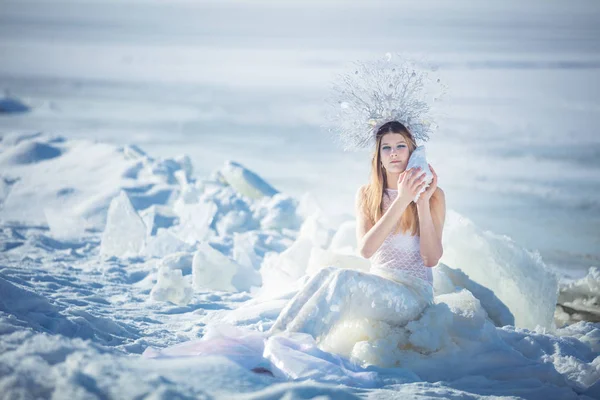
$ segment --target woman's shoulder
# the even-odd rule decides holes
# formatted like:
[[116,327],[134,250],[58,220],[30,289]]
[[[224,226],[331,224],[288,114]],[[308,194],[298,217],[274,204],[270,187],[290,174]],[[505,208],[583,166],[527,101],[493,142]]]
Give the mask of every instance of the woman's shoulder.
[[370,184],[364,184],[360,186],[359,187],[356,193],[357,198],[362,198],[367,192],[369,185]]
[[361,206],[364,204],[369,184],[365,184],[360,186],[356,192],[355,198],[355,202],[357,207]]
[[430,203],[431,208],[434,209],[446,209],[445,192],[439,187],[437,187],[431,198]]

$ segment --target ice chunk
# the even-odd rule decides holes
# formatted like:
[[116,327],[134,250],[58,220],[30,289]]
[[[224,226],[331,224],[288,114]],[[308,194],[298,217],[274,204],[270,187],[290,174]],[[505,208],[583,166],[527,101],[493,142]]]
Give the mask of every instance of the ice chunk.
[[143,252],[147,256],[161,258],[173,253],[193,251],[194,247],[193,246],[182,241],[171,233],[169,230],[161,228],[155,236],[151,236],[146,239],[146,245]]
[[243,210],[231,210],[224,216],[220,218],[216,225],[216,230],[220,236],[225,236],[233,234],[235,232],[242,232],[252,228],[253,227],[251,223],[252,217],[247,211]]
[[311,250],[313,247],[313,243],[308,238],[300,236],[288,249],[279,254],[279,267],[296,280],[304,275],[305,275]]
[[210,227],[218,209],[215,203],[207,200],[196,204],[187,204],[183,202],[176,204],[175,211],[178,214],[180,223],[169,230],[185,243],[193,244],[208,239],[211,235],[211,231]]
[[260,273],[251,267],[244,266],[236,263],[238,265],[238,269],[235,275],[233,276],[232,281],[233,286],[239,291],[250,291],[252,287],[257,287],[261,286],[262,282]]
[[141,218],[134,209],[125,192],[121,191],[111,202],[109,207],[106,226],[102,236],[100,252],[101,256],[106,257],[114,256],[123,258],[126,257],[139,256],[145,245],[146,227]]
[[232,283],[232,277],[236,274],[238,267],[234,262],[217,250],[213,248],[206,242],[202,242],[198,245],[198,249],[194,255],[192,266],[193,285],[196,290],[207,289],[226,291],[235,291],[236,289]]
[[300,218],[297,214],[297,201],[290,196],[279,193],[273,196],[265,198],[253,205],[253,217],[260,222],[260,228],[267,230],[271,229],[275,230],[290,229],[297,230],[300,225]]
[[198,290],[207,289],[226,291],[248,291],[250,287],[260,285],[260,276],[258,272],[249,267],[242,266],[212,247],[207,242],[203,242],[198,245],[198,249],[194,256],[192,270],[192,276],[194,288]]
[[327,248],[334,234],[335,233],[319,215],[318,213],[305,219],[300,229],[299,235],[311,239],[314,245],[323,248]]
[[597,306],[600,302],[600,268],[596,267],[590,267],[587,274],[583,277],[577,280],[561,280],[559,289],[558,304],[555,317],[563,325],[581,320],[595,321],[600,320],[600,311]]
[[[152,184],[149,185],[144,183],[139,185],[139,183],[127,188],[127,193],[132,204],[136,210],[143,210],[157,204],[162,205],[171,204],[177,192],[173,185],[164,183]],[[148,177],[147,180],[153,180],[153,177]]]
[[182,271],[179,269],[171,269],[168,267],[164,266],[159,268],[157,276],[157,282],[151,291],[150,295],[153,300],[162,301],[169,301],[175,304],[182,305],[186,305],[191,301],[193,294],[191,283],[183,277]]
[[156,235],[159,228],[168,228],[172,226],[176,221],[177,217],[169,207],[158,205],[153,205],[140,212],[140,216],[141,216],[147,228],[147,236]]
[[69,240],[75,240],[80,238],[84,235],[86,226],[83,218],[77,215],[72,214],[68,210],[48,207],[44,207],[44,213],[52,236],[57,239]]
[[416,196],[413,201],[416,203],[421,193],[425,191],[433,180],[433,174],[430,169],[426,157],[426,151],[424,146],[420,145],[413,151],[408,161],[406,169],[417,168],[421,167],[421,172],[426,174],[424,178],[426,183],[426,184]]
[[279,192],[271,186],[259,176],[255,173],[246,168],[240,164],[232,161],[227,161],[224,167],[220,171],[221,174],[225,181],[238,192],[250,198],[257,199],[267,196],[272,196]]
[[572,281],[561,281],[560,288],[559,303],[561,304],[573,301],[578,298],[595,298],[597,303],[600,296],[600,267],[590,267],[586,276],[585,276],[580,279]]
[[159,263],[160,266],[165,266],[171,269],[179,269],[183,271],[184,275],[191,274],[192,268],[193,256],[194,255],[186,252],[176,252],[168,255],[162,258]]
[[[186,155],[177,159],[154,159],[145,155],[144,156],[140,155],[142,159],[143,167],[138,173],[138,178],[159,184],[159,183],[171,185],[180,183],[176,175],[178,171],[183,171],[187,176],[186,168],[189,168],[188,161],[186,161]],[[133,156],[137,158],[137,154]]]
[[260,259],[257,255],[254,249],[257,242],[257,237],[256,232],[246,232],[241,234],[237,233],[233,233],[233,259],[239,264],[245,267],[251,268],[256,270],[260,268]]
[[181,191],[179,197],[176,202],[180,202],[183,204],[194,204],[200,202],[201,197],[206,188],[204,182],[197,181],[192,184],[188,183],[182,184]]
[[291,290],[296,287],[296,281],[300,278],[305,275],[311,250],[313,246],[312,241],[307,238],[300,237],[288,248],[280,253],[271,252],[266,254],[262,262],[260,269],[263,284],[261,290],[262,293],[268,293],[273,295]]
[[469,279],[491,290],[509,309],[514,316],[516,326],[535,330],[537,325],[549,329],[553,329],[558,287],[555,275],[546,267],[538,253],[532,253],[521,247],[508,237],[481,230],[473,223],[452,210],[448,210],[443,243],[444,254],[441,260],[444,264],[459,268],[468,275]]
[[352,221],[347,221],[341,224],[335,233],[330,243],[329,250],[347,254],[354,254],[357,248],[356,227],[356,223],[353,219]]
[[303,218],[307,218],[312,215],[323,212],[316,197],[312,193],[308,192],[301,197],[297,209],[298,214]]
[[180,169],[175,171],[174,175],[180,185],[184,185],[189,183],[192,179],[193,173],[193,165],[191,160],[189,156],[185,154],[181,154],[173,158],[175,162],[179,165]]

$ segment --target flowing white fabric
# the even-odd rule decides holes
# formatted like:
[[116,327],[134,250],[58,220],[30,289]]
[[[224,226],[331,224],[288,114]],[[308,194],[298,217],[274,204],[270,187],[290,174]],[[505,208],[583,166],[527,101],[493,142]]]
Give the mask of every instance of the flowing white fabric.
[[355,270],[332,267],[327,267],[312,277],[285,307],[271,329],[271,333],[286,331],[308,333],[318,341],[334,327],[338,321],[348,318],[366,318],[376,321],[382,321],[392,325],[403,325],[417,317],[427,305],[431,304],[433,299],[433,288],[421,280],[399,270],[395,271],[379,268],[375,268],[371,274]]
[[222,324],[208,326],[206,335],[202,339],[186,342],[164,350],[147,349],[142,356],[152,358],[192,356],[223,356],[250,370],[269,374],[275,378],[301,380],[307,379],[359,387],[374,387],[382,384],[380,375],[368,368],[364,368],[345,357],[327,352],[319,348],[319,344],[337,324],[347,319],[365,318],[374,321],[380,321],[393,326],[403,326],[419,317],[425,308],[433,303],[433,289],[428,283],[401,270],[374,269],[373,273],[334,267],[326,267],[313,276],[286,305],[269,332],[258,332]]

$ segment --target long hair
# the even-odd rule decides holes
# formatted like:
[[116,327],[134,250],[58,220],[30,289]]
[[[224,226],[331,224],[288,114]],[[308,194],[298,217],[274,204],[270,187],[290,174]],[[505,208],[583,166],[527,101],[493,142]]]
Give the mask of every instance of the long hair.
[[[381,163],[381,158],[380,149],[383,136],[388,133],[392,133],[401,134],[406,140],[409,150],[409,156],[416,149],[417,145],[412,135],[404,125],[397,121],[390,121],[381,126],[376,133],[376,141],[375,150],[372,157],[370,178],[370,182],[365,188],[363,197],[364,201],[363,205],[365,214],[371,221],[374,225],[383,215],[382,203],[384,195],[388,195],[384,190],[387,186],[387,175]],[[419,222],[417,208],[415,203],[411,202],[405,210],[400,218],[400,222],[397,227],[395,233],[408,232],[412,235],[420,235]]]

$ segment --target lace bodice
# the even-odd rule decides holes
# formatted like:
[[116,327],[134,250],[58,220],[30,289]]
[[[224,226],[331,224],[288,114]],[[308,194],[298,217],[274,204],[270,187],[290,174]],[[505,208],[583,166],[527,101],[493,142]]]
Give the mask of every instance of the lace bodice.
[[[396,227],[384,241],[380,247],[371,258],[372,268],[380,268],[394,270],[401,270],[412,275],[420,278],[432,284],[433,280],[431,268],[425,266],[420,254],[420,236],[412,236],[408,233],[395,233]],[[385,213],[399,192],[393,189],[386,189],[383,199],[382,210]]]

